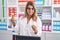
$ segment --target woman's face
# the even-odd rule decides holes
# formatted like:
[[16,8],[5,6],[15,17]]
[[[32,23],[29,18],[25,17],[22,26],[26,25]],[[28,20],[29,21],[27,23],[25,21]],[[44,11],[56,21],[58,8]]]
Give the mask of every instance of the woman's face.
[[32,16],[33,12],[34,14],[34,10],[33,6],[29,5],[27,9],[27,12],[29,16]]

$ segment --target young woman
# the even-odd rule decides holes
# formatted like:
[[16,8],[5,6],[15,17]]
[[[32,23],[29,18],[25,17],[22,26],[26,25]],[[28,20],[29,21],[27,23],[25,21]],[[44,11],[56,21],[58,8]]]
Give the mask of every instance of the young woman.
[[19,23],[19,27],[20,31],[19,29],[20,35],[25,36],[41,36],[41,30],[42,24],[40,19],[37,15],[36,10],[34,6],[33,2],[29,1],[26,6],[25,12],[25,16],[21,17],[20,18]]

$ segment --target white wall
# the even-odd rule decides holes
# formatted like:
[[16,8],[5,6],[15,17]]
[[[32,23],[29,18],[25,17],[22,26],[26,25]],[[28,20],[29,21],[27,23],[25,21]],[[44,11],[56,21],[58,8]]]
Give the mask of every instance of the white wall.
[[60,33],[50,33],[46,32],[48,33],[42,33],[42,40],[60,40]]
[[12,40],[13,36],[12,38],[12,32],[10,31],[2,31],[4,30],[0,31],[0,40]]

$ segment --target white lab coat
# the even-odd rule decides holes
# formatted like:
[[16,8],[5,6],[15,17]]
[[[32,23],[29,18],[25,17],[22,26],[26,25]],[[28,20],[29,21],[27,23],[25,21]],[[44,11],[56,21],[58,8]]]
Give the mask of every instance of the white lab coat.
[[[19,31],[20,35],[25,36],[41,36],[42,30],[41,31],[42,27],[41,29],[42,25],[41,21],[39,17],[37,17],[37,22],[33,21],[32,18],[30,20],[28,24],[27,23],[27,18],[20,17],[19,22]],[[39,33],[35,34],[32,28],[32,25],[34,25],[38,28],[38,32]]]

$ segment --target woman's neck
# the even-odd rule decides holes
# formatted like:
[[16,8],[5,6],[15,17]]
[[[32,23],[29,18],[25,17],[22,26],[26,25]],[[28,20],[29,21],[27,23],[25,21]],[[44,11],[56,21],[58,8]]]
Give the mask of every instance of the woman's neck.
[[28,24],[31,18],[31,16],[27,16],[27,22]]
[[29,15],[28,14],[27,19],[31,19],[31,16]]

